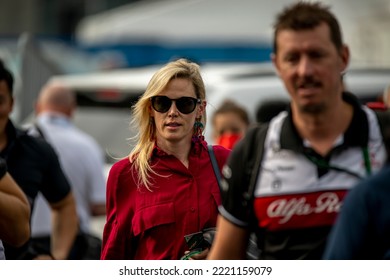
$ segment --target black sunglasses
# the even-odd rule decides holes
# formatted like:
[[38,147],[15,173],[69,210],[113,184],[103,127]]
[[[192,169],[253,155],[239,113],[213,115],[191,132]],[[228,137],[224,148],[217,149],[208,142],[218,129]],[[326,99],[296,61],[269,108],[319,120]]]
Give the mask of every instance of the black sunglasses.
[[201,100],[196,98],[190,97],[181,97],[177,99],[171,99],[165,96],[154,96],[150,98],[151,102],[151,104],[154,110],[161,113],[166,113],[171,108],[173,100],[175,102],[176,106],[179,111],[180,112],[184,114],[188,114],[192,113],[195,109],[197,104],[201,103]]

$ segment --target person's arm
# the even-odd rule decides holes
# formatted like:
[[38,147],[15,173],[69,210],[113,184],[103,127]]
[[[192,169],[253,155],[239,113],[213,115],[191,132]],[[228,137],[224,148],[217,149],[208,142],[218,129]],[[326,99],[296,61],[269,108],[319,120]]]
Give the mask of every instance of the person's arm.
[[75,201],[72,193],[70,192],[66,197],[58,202],[54,203],[50,203],[52,211],[52,231],[51,242],[52,254],[55,259],[67,259],[76,236],[78,229],[78,219],[77,217]]
[[248,245],[249,235],[249,231],[245,228],[240,227],[235,225],[227,220],[223,216],[219,215],[217,222],[217,231],[209,254],[207,259],[211,260],[226,259],[246,259],[246,249]]
[[[52,218],[51,241],[51,257],[55,259],[67,259],[72,247],[78,231],[78,219],[75,200],[69,182],[64,173],[61,167],[58,156],[53,147],[47,142],[41,139],[33,138],[37,149],[40,149],[41,156],[46,168],[42,174],[43,176],[41,185],[39,190],[45,198],[51,209]],[[48,257],[48,256],[41,255],[36,258],[40,259]]]
[[24,193],[13,179],[8,173],[6,173],[0,180],[0,238],[11,245],[17,247],[22,245],[30,238],[30,227],[29,223],[30,215],[30,205]]

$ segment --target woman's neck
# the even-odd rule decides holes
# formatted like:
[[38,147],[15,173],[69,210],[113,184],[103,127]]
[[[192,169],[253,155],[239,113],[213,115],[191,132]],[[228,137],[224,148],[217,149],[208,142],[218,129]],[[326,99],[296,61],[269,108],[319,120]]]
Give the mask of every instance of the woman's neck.
[[185,139],[181,140],[183,141],[174,142],[165,140],[157,140],[157,146],[166,153],[170,155],[172,155],[179,159],[187,169],[189,165],[188,156],[191,149],[191,140]]

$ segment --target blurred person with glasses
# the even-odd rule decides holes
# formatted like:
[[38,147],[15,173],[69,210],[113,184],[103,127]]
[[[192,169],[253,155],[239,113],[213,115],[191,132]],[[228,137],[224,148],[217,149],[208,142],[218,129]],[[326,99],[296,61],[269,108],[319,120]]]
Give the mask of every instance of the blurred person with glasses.
[[[102,259],[180,259],[187,251],[194,249],[186,241],[185,236],[196,236],[203,231],[216,226],[218,207],[221,203],[220,191],[203,133],[206,116],[206,95],[204,83],[198,65],[185,59],[180,59],[165,65],[153,75],[145,92],[133,107],[133,123],[138,127],[137,143],[127,158],[121,160],[114,164],[110,171],[107,184],[107,218],[103,235]],[[213,149],[220,172],[226,160],[230,150],[217,145]],[[208,248],[197,248],[199,253],[190,258],[197,259],[206,258]]]

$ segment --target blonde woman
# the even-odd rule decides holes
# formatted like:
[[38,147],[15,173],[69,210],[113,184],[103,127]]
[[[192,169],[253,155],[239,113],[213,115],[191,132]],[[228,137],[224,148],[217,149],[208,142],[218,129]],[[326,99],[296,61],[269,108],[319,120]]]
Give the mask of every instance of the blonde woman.
[[[221,201],[219,188],[209,155],[206,143],[202,134],[206,118],[206,95],[205,88],[198,65],[184,59],[180,59],[169,63],[156,72],[150,81],[145,92],[133,108],[133,121],[138,127],[137,144],[128,157],[114,164],[110,172],[107,184],[107,217],[103,237],[102,259],[179,259],[189,248],[184,237],[211,227],[215,227],[218,210]],[[214,151],[220,171],[228,156],[229,150],[219,146],[214,146]],[[194,258],[204,257],[208,253],[206,249]]]

